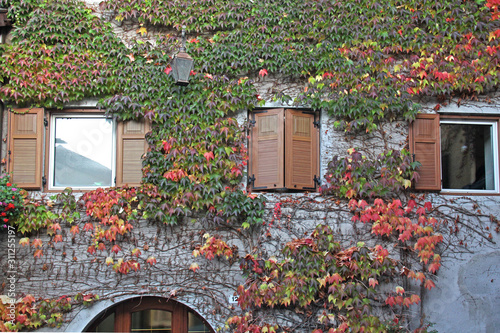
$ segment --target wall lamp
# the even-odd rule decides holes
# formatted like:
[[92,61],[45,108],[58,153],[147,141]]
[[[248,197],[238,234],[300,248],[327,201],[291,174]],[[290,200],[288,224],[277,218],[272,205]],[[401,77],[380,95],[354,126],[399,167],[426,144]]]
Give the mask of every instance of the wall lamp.
[[186,27],[182,25],[182,45],[180,48],[178,53],[174,56],[171,67],[172,69],[172,74],[175,81],[176,85],[185,86],[189,84],[189,79],[190,73],[193,67],[193,59],[190,55],[186,53],[186,32],[185,34]]

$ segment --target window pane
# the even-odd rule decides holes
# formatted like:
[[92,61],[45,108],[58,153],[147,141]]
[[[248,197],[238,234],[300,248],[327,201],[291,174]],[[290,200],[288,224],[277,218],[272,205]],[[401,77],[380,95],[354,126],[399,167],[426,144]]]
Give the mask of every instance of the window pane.
[[171,333],[172,313],[168,311],[158,310],[145,310],[132,313],[131,332],[154,332]]
[[495,190],[495,185],[494,172],[493,131],[492,125],[484,124],[455,124],[441,123],[441,130],[442,175],[444,189]]
[[115,313],[113,312],[104,319],[96,328],[95,332],[114,332],[114,325],[115,317]]
[[89,187],[112,186],[113,151],[113,124],[111,119],[107,119],[103,117],[80,117],[64,118],[56,117],[55,122],[54,155],[54,171],[53,186],[62,187],[72,186],[73,187]]
[[189,311],[188,316],[188,333],[210,333],[210,330],[206,327],[201,319],[193,313]]

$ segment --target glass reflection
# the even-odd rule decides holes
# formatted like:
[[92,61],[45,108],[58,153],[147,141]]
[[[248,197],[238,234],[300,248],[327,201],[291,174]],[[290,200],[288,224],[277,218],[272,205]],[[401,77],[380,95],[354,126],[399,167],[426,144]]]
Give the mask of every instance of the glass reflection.
[[189,311],[188,316],[188,333],[210,333],[210,330],[206,327],[201,319],[193,313]]
[[464,124],[457,124],[441,123],[441,130],[442,172],[443,188],[447,189],[494,190],[494,157],[492,141],[492,125]]
[[53,186],[60,187],[87,187],[108,186],[112,186],[113,148],[113,123],[111,119],[107,119],[103,117],[71,117],[69,118],[55,117],[54,155]]
[[132,313],[131,330],[133,332],[155,332],[168,333],[172,332],[172,313],[168,311],[158,310],[145,310]]
[[95,332],[114,332],[114,325],[115,317],[115,313],[113,312],[104,319],[96,328]]

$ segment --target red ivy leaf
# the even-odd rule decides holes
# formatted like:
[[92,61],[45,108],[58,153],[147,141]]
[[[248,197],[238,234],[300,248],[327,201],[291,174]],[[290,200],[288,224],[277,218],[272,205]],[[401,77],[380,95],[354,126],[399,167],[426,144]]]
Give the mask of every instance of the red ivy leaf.
[[206,159],[208,163],[211,159],[214,159],[214,155],[212,151],[208,152],[207,151],[204,155],[204,156]]
[[429,290],[430,290],[435,287],[435,283],[432,280],[428,279],[427,279],[424,284],[424,287]]

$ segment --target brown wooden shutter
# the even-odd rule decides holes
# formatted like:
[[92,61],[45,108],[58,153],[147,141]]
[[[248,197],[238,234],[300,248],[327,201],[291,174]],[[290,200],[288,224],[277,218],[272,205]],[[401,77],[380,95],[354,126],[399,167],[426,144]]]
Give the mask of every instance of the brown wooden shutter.
[[319,176],[318,170],[319,130],[314,127],[314,114],[296,110],[287,109],[285,112],[285,185],[287,189],[310,190],[316,190],[316,185],[314,178]]
[[27,189],[40,189],[42,185],[43,142],[44,136],[44,110],[41,108],[34,108],[30,109],[16,109],[10,113],[10,126],[9,130],[10,138],[9,142],[8,171],[12,173],[12,181],[20,187]]
[[249,177],[255,177],[253,184],[253,189],[265,189],[284,188],[284,109],[272,109],[263,111],[256,111],[252,113],[252,118],[255,122],[251,132],[250,168]]
[[411,152],[414,156],[415,161],[419,161],[422,165],[418,171],[420,177],[419,181],[415,183],[415,189],[420,190],[441,190],[440,141],[439,129],[440,123],[438,114],[418,114],[416,118],[413,122],[410,128],[410,146]]
[[134,186],[138,186],[141,184],[142,176],[142,157],[147,151],[148,146],[145,137],[150,128],[149,122],[145,120],[140,121],[134,121],[118,122],[117,144],[117,150],[116,154],[117,158],[116,181],[116,186],[121,186],[125,185]]

